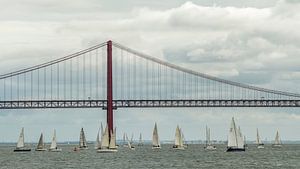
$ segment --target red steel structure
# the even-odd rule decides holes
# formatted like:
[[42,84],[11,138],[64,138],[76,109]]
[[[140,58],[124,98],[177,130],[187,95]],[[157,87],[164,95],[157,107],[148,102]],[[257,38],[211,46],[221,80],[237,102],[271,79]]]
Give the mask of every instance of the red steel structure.
[[107,43],[107,123],[109,131],[109,137],[110,139],[110,135],[113,130],[113,79],[112,75],[113,71],[112,66],[112,42],[110,39]]

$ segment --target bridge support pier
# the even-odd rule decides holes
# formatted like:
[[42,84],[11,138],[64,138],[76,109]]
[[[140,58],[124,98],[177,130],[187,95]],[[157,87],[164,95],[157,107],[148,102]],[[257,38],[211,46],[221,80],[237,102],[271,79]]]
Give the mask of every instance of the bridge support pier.
[[111,137],[111,133],[113,130],[113,81],[112,72],[113,74],[112,65],[112,42],[110,39],[107,43],[107,122],[109,133],[109,140]]

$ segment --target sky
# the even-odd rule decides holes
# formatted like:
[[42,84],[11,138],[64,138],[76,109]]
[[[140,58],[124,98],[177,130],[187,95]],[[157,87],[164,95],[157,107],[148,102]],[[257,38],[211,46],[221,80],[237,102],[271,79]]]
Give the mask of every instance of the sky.
[[[88,1],[80,0],[46,0],[42,1],[26,0],[5,1],[0,0],[0,74],[6,73],[54,59],[106,41],[110,39],[129,47],[175,64],[218,77],[262,87],[279,90],[300,93],[299,85],[300,79],[299,63],[300,45],[300,2],[296,0],[199,0],[195,1],[173,0],[156,1],[138,0],[119,1],[115,0],[106,1],[92,0]],[[248,140],[255,140],[257,127],[263,139],[274,140],[276,130],[280,131],[282,140],[300,140],[300,114],[298,108],[192,108],[186,109],[176,108],[171,109],[119,109],[115,111],[115,122],[118,138],[122,137],[123,132],[132,133],[137,137],[141,131],[145,139],[151,139],[153,126],[157,122],[161,140],[170,140],[174,138],[176,125],[181,125],[187,140],[205,139],[205,125],[210,126],[212,133],[212,138],[222,140],[227,138],[231,117],[234,116]],[[78,140],[81,126],[86,130],[87,139],[92,141],[96,139],[96,135],[101,121],[105,122],[105,111],[98,109],[78,109],[74,110],[56,109],[46,110],[0,110],[0,142],[17,141],[21,127],[25,127],[25,139],[30,142],[38,140],[40,132],[44,133],[46,141],[50,141],[54,127],[57,131],[57,137],[58,141]]]

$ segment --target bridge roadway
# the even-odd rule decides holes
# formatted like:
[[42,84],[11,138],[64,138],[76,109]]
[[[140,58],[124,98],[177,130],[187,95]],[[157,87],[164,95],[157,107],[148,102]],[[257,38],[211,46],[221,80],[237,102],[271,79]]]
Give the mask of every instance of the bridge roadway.
[[[122,108],[153,108],[158,107],[162,108],[164,107],[168,108],[175,107],[300,107],[300,100],[113,100],[113,109]],[[0,101],[0,109],[33,109],[56,108],[99,108],[106,109],[107,105],[107,100],[22,100],[24,101]]]

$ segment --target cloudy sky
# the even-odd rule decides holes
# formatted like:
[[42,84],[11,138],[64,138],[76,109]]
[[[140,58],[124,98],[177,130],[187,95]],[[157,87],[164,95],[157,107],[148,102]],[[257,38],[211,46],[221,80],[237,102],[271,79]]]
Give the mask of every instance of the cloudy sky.
[[[23,68],[66,55],[111,39],[125,45],[151,55],[194,70],[227,79],[258,86],[292,92],[300,93],[299,85],[300,79],[299,63],[300,45],[300,3],[296,0],[200,0],[195,1],[173,0],[156,1],[138,0],[119,1],[115,0],[106,1],[92,0],[88,1],[80,0],[47,0],[43,1],[27,0],[25,4],[23,0],[7,1],[0,0],[0,74]],[[273,141],[277,128],[280,132],[283,140],[300,140],[300,116],[299,109],[273,108],[244,109],[238,108],[218,109],[198,108],[189,109],[120,109],[115,112],[115,123],[118,128],[118,138],[125,131],[137,136],[141,131],[146,139],[150,139],[154,122],[157,121],[161,139],[173,139],[176,125],[182,126],[186,139],[204,139],[205,125],[211,126],[212,137],[218,139],[226,139],[231,117],[234,116],[249,140],[254,140],[256,128],[260,129],[262,137]],[[85,127],[88,140],[95,140],[100,121],[105,121],[105,111],[92,109],[66,110],[0,110],[0,141],[16,141],[21,127],[25,127],[26,140],[36,142],[41,131],[45,132],[46,140],[50,140],[52,129],[57,128],[58,141],[73,140],[78,140],[80,127]]]

